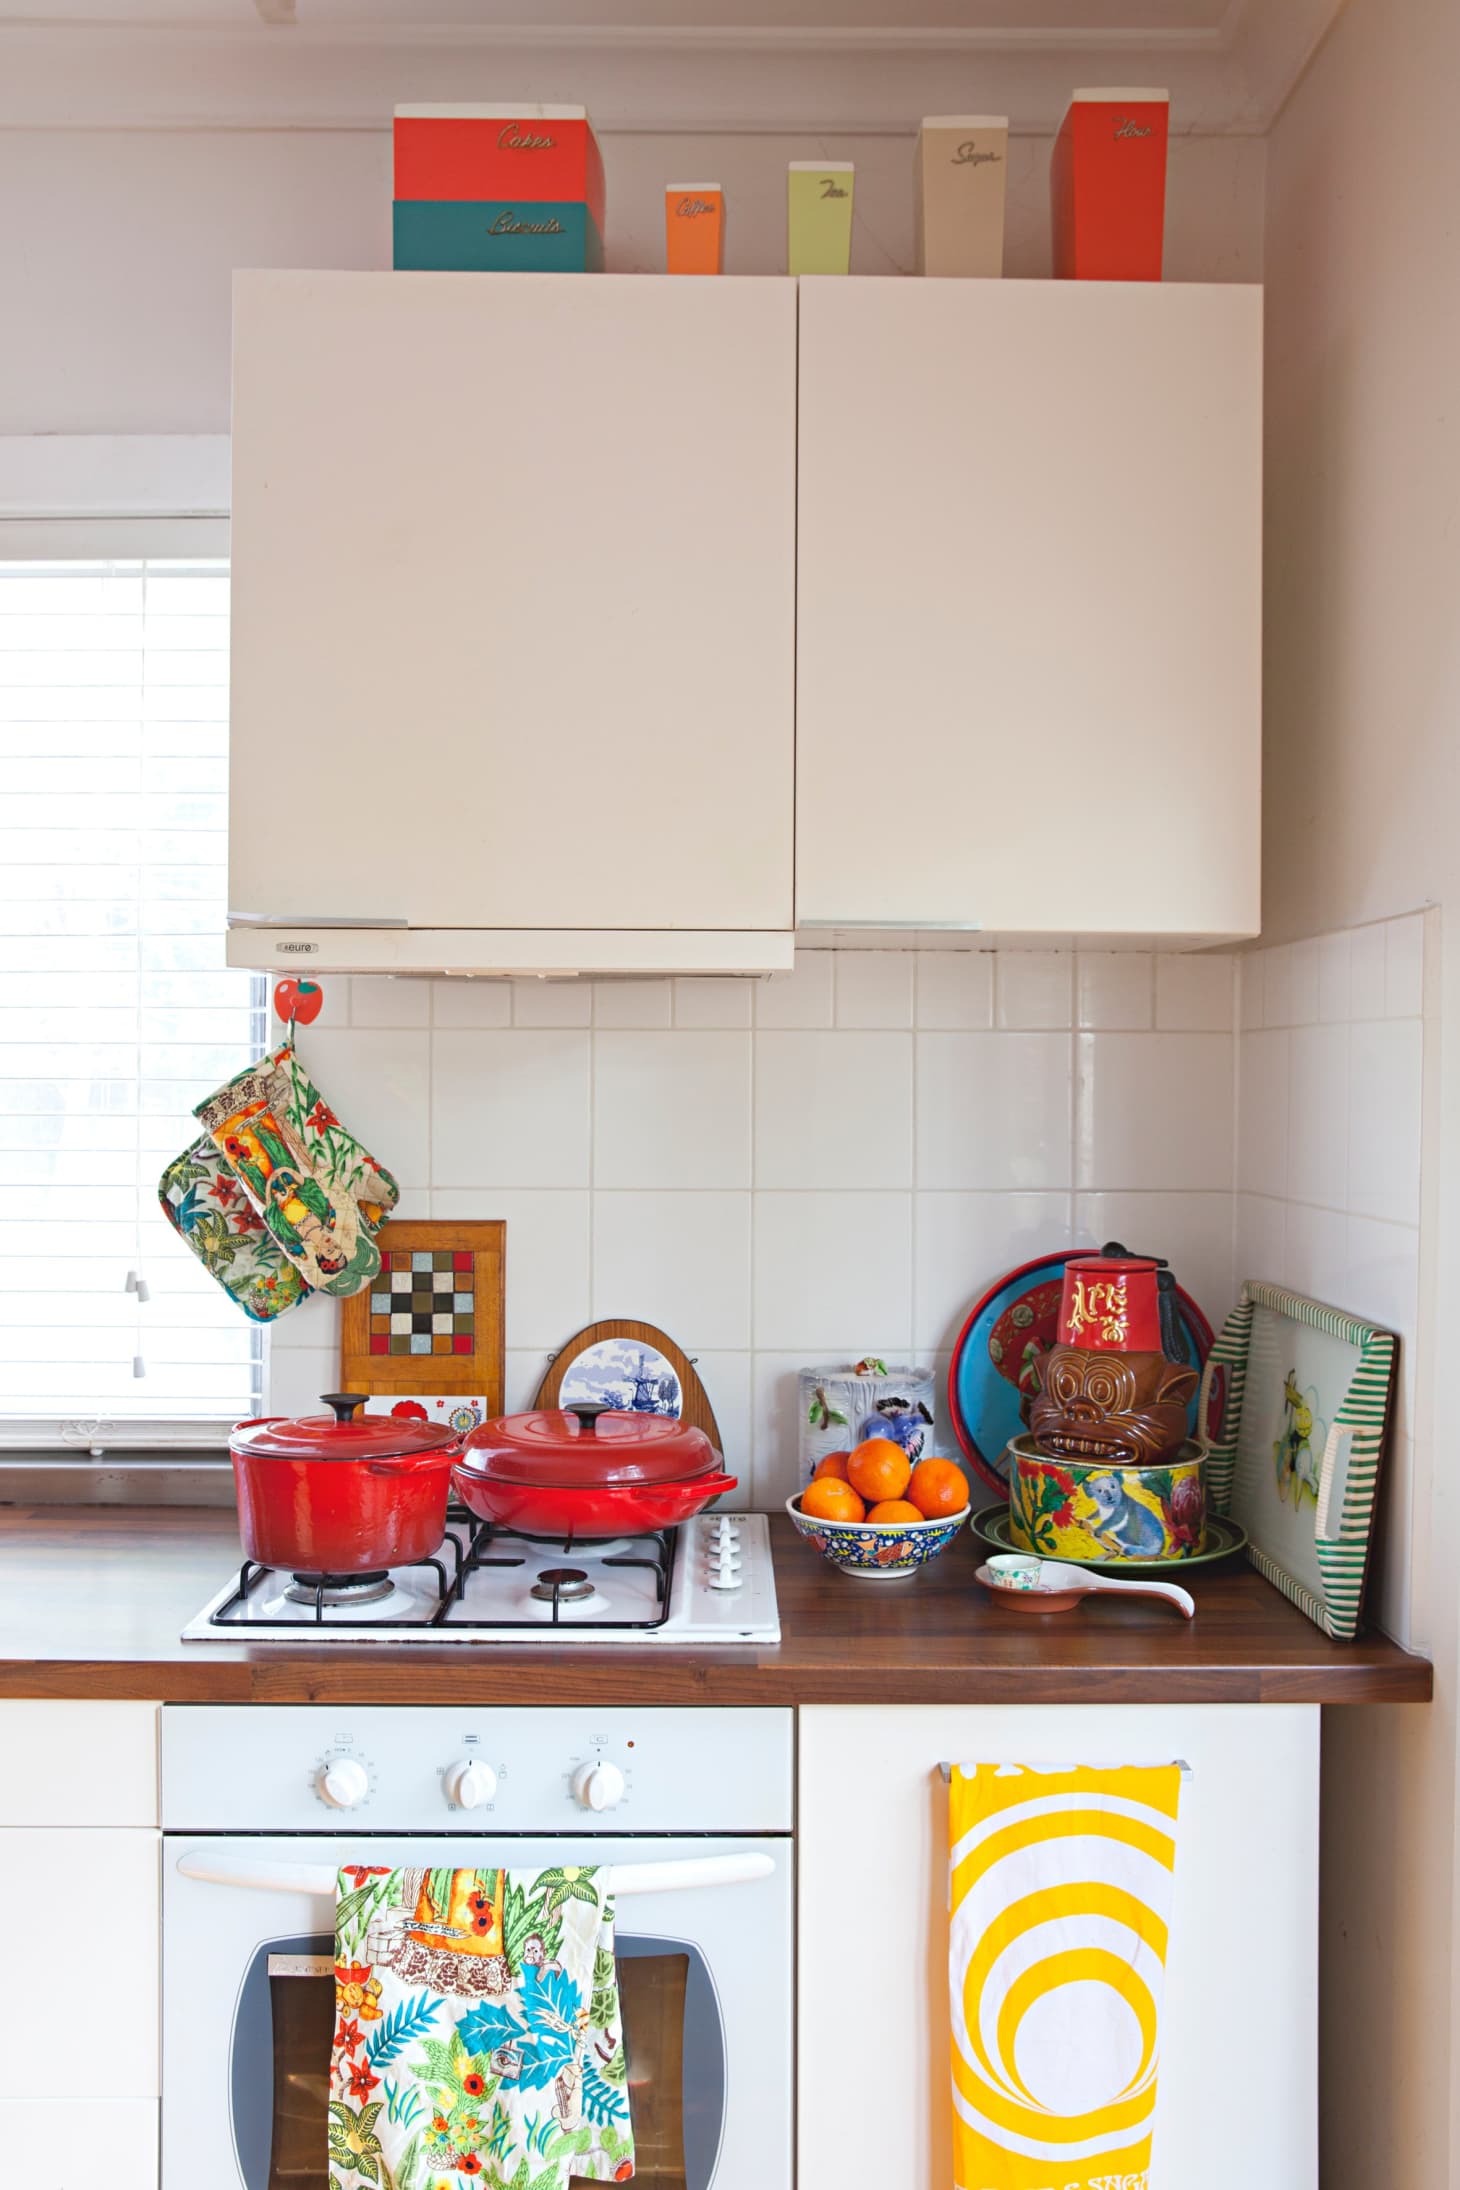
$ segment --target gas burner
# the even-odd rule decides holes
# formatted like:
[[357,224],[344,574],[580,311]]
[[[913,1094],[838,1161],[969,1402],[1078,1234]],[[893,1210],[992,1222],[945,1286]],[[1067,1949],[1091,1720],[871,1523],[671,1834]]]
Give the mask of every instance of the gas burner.
[[594,1597],[597,1593],[594,1584],[584,1569],[571,1567],[550,1567],[541,1570],[529,1593],[536,1600],[549,1604],[578,1604]]
[[[779,1638],[768,1524],[760,1515],[699,1516],[675,1529],[644,1537],[544,1543],[454,1512],[439,1554],[415,1564],[359,1576],[290,1574],[247,1563],[184,1629],[184,1639],[270,1643],[521,1643],[544,1647],[667,1642],[694,1646],[774,1643]],[[740,1550],[735,1588],[724,1588],[722,1531]]]
[[283,1592],[286,1602],[312,1607],[361,1606],[385,1601],[395,1594],[395,1586],[387,1569],[352,1576],[295,1574],[292,1585]]

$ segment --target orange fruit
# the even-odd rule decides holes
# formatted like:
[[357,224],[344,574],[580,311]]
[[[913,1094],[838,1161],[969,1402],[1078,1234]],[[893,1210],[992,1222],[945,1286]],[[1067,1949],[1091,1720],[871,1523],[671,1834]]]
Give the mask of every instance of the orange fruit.
[[850,1455],[847,1465],[847,1479],[858,1493],[870,1503],[901,1499],[907,1487],[912,1473],[911,1464],[903,1450],[891,1440],[873,1437],[858,1445]]
[[800,1509],[807,1517],[835,1522],[862,1522],[866,1512],[864,1502],[850,1484],[831,1475],[812,1482],[801,1494]]
[[871,1507],[867,1514],[867,1520],[872,1523],[903,1526],[920,1523],[925,1517],[918,1508],[905,1499],[893,1499],[883,1501]]
[[931,1458],[922,1461],[914,1468],[906,1488],[907,1498],[925,1518],[947,1518],[959,1512],[970,1502],[968,1480],[959,1468],[947,1460]]
[[848,1463],[851,1456],[849,1452],[837,1452],[826,1455],[817,1465],[814,1471],[813,1480],[825,1479],[829,1477],[848,1481]]

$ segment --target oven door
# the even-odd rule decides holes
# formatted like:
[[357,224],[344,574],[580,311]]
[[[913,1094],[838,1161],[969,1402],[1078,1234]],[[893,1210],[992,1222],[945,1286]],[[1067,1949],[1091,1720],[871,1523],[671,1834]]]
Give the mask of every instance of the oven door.
[[[483,1843],[392,1838],[199,1840],[167,1835],[164,1872],[162,2190],[309,2190],[328,2190],[326,2106],[334,2016],[332,1899],[314,1892],[220,1883],[182,1874],[181,1861],[266,1875],[275,1866],[333,1868],[346,1861],[461,1867],[483,1861]],[[598,1840],[568,1848],[561,1839],[500,1839],[491,1851],[524,1868],[577,1860],[631,1865],[744,1854],[770,1856],[774,1872],[748,1883],[625,1896],[618,1902],[616,1936],[639,2185],[645,2190],[791,2190],[793,1880],[789,1840]]]

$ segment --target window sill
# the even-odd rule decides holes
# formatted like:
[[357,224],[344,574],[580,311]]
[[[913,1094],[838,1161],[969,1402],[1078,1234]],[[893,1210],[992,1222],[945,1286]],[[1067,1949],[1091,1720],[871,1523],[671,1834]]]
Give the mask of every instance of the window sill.
[[188,1456],[140,1448],[135,1451],[112,1454],[101,1460],[58,1454],[0,1453],[0,1504],[87,1504],[231,1508],[235,1502],[233,1473],[227,1454]]

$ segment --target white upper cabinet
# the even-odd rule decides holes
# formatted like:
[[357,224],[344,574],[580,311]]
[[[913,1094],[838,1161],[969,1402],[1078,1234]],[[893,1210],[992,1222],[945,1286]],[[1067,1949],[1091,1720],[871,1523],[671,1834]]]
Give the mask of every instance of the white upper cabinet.
[[1234,286],[859,279],[800,283],[797,900],[801,923],[975,927],[1007,934],[1169,935],[1197,942],[1259,929],[1261,291]]
[[[786,280],[269,272],[239,275],[235,292],[230,909],[270,923],[297,967],[368,963],[416,968],[595,962],[592,935],[618,931],[604,964],[696,963],[695,953],[637,937],[701,930],[707,967],[756,956],[739,938],[780,936],[763,961],[789,964],[793,911],[796,288]],[[235,963],[274,964],[280,943],[246,927],[229,940]]]

